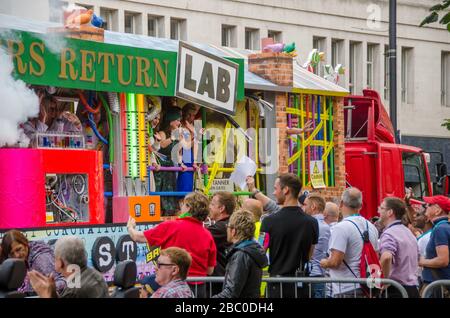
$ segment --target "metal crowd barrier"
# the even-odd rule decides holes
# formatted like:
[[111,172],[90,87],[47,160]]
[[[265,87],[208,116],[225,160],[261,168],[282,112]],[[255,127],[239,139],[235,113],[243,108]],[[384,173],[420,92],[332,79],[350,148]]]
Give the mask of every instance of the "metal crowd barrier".
[[[438,280],[431,283],[425,287],[422,293],[422,298],[450,298],[450,288],[446,288],[443,286],[450,286],[450,280]],[[439,287],[440,287],[440,293],[437,293],[435,289]]]
[[[326,289],[331,283],[344,284],[355,284],[355,289],[353,295],[349,292],[351,298],[361,298],[361,295],[357,293],[356,289],[363,285],[370,287],[370,285],[374,284],[374,281],[365,279],[349,278],[336,279],[328,278],[300,277],[263,277],[262,281],[271,284],[280,284],[280,294],[283,299],[283,287],[286,288],[286,284],[293,284],[295,287],[301,284],[305,284],[308,286],[307,291],[306,298],[313,298],[312,285],[317,284],[325,284],[324,294],[322,298],[331,298],[330,289]],[[209,284],[209,297],[211,297],[211,285],[214,283],[223,283],[225,277],[188,277],[186,281],[189,282],[200,282]],[[407,290],[399,283],[390,279],[386,279],[376,279],[375,283],[384,286],[388,286],[396,288],[400,293],[403,298],[408,298]],[[376,296],[379,298],[390,298],[386,287],[382,290],[376,288],[369,288],[368,297],[371,298]],[[295,298],[305,298],[305,293],[299,294],[296,287],[294,288]],[[195,297],[197,294],[195,285],[194,290]],[[267,298],[267,288],[264,297]],[[450,285],[450,281],[446,281],[446,282]],[[364,299],[366,296],[362,296]]]

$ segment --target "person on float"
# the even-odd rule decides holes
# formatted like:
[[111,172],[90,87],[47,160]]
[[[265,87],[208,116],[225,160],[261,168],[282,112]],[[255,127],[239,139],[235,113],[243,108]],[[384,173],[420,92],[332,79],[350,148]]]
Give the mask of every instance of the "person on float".
[[156,170],[150,170],[150,191],[156,191],[155,180],[155,172],[159,172],[160,166],[159,162],[160,152],[159,154],[161,138],[159,131],[159,127],[161,120],[161,102],[160,98],[153,96],[147,96],[146,99],[148,106],[148,111],[146,114],[145,119],[148,124],[148,140],[149,162],[151,166]]
[[[159,163],[161,167],[170,167],[179,166],[176,164],[181,163],[180,151],[177,150],[173,151],[179,142],[181,120],[181,110],[177,107],[173,106],[173,102],[164,108],[163,119],[159,133],[160,138]],[[176,173],[172,171],[163,171],[161,170],[154,174],[155,182],[155,190],[158,192],[176,192],[177,177]],[[162,216],[175,216],[179,210],[177,197],[172,196],[161,196],[161,206]],[[176,153],[173,156],[172,153]]]
[[195,131],[194,122],[200,107],[188,102],[184,107],[183,107],[182,112],[181,126],[182,128],[182,146],[181,150],[182,154],[182,159],[181,164],[182,168],[187,167],[194,168],[194,171],[183,171],[178,173],[177,182],[177,191],[182,192],[189,192],[193,191],[194,187],[194,172],[198,168],[194,160],[197,148],[195,140]]
[[21,125],[24,132],[30,140],[31,147],[38,147],[36,136],[37,133],[55,132],[53,133],[66,133],[71,132],[78,133],[82,131],[82,126],[80,121],[76,115],[68,111],[64,111],[64,109],[59,106],[55,98],[51,95],[44,92],[40,92],[39,95],[40,110],[37,118],[33,118]]

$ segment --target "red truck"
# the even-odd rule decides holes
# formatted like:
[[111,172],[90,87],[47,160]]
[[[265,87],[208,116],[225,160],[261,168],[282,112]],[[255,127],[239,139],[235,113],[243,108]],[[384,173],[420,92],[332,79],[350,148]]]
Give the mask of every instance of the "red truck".
[[441,157],[440,161],[436,166],[436,182],[432,185],[428,164],[431,155],[416,147],[396,143],[393,126],[377,92],[373,90],[365,89],[362,96],[350,95],[344,99],[345,129],[345,160],[347,185],[359,188],[363,193],[363,202],[362,215],[369,219],[378,215],[377,209],[383,198],[389,196],[404,197],[406,188],[411,187],[415,198],[420,199],[424,196],[429,196],[433,194],[433,185],[435,186],[434,193],[448,195],[449,185],[449,177],[447,173],[447,168]]

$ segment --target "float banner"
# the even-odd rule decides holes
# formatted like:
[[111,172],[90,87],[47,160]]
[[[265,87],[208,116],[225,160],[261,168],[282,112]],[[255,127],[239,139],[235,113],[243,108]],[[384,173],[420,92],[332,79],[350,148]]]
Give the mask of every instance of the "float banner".
[[234,115],[236,103],[238,83],[239,65],[226,59],[214,55],[180,41],[179,43],[177,85],[176,96],[200,105],[228,115]]
[[1,32],[0,43],[12,55],[15,68],[15,76],[29,84],[102,91],[136,93],[161,96],[174,96],[176,74],[177,52],[172,52],[109,44],[63,37],[56,34],[43,34],[15,31]]
[[[77,226],[61,228],[50,228],[24,229],[20,231],[26,236],[29,241],[43,241],[54,247],[55,242],[60,238],[71,235],[77,236],[84,241],[88,259],[88,266],[93,267],[103,274],[106,281],[111,282],[114,278],[114,271],[117,264],[122,261],[129,260],[135,261],[137,265],[137,280],[154,273],[154,263],[159,255],[160,247],[151,247],[146,244],[138,244],[131,240],[125,224],[116,224],[114,225],[82,226]],[[140,231],[145,231],[155,226],[155,224],[138,224],[136,228]],[[6,230],[0,229],[0,241]]]

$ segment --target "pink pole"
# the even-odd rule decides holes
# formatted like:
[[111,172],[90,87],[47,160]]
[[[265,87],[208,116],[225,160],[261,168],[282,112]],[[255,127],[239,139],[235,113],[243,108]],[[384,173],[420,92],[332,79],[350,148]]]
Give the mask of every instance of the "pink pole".
[[[160,171],[183,171],[181,167],[165,167],[161,166],[159,170]],[[187,167],[185,171],[193,171],[195,170],[191,167]],[[155,168],[156,167],[150,166],[150,170],[156,171],[155,170],[157,169]]]
[[[288,146],[289,155],[290,159],[293,155],[293,143],[292,139],[289,138],[290,135],[286,135],[289,139],[289,148]],[[288,128],[292,128],[292,118],[291,114],[288,114]],[[289,165],[289,172],[293,173],[294,169],[294,167],[291,163],[291,165]],[[288,104],[290,108],[291,106],[291,99],[289,95],[288,97]]]
[[[311,95],[312,117],[314,125],[313,123],[314,130],[316,128],[315,111],[315,96],[313,95]],[[313,148],[313,160],[317,160],[317,150],[315,145]]]

